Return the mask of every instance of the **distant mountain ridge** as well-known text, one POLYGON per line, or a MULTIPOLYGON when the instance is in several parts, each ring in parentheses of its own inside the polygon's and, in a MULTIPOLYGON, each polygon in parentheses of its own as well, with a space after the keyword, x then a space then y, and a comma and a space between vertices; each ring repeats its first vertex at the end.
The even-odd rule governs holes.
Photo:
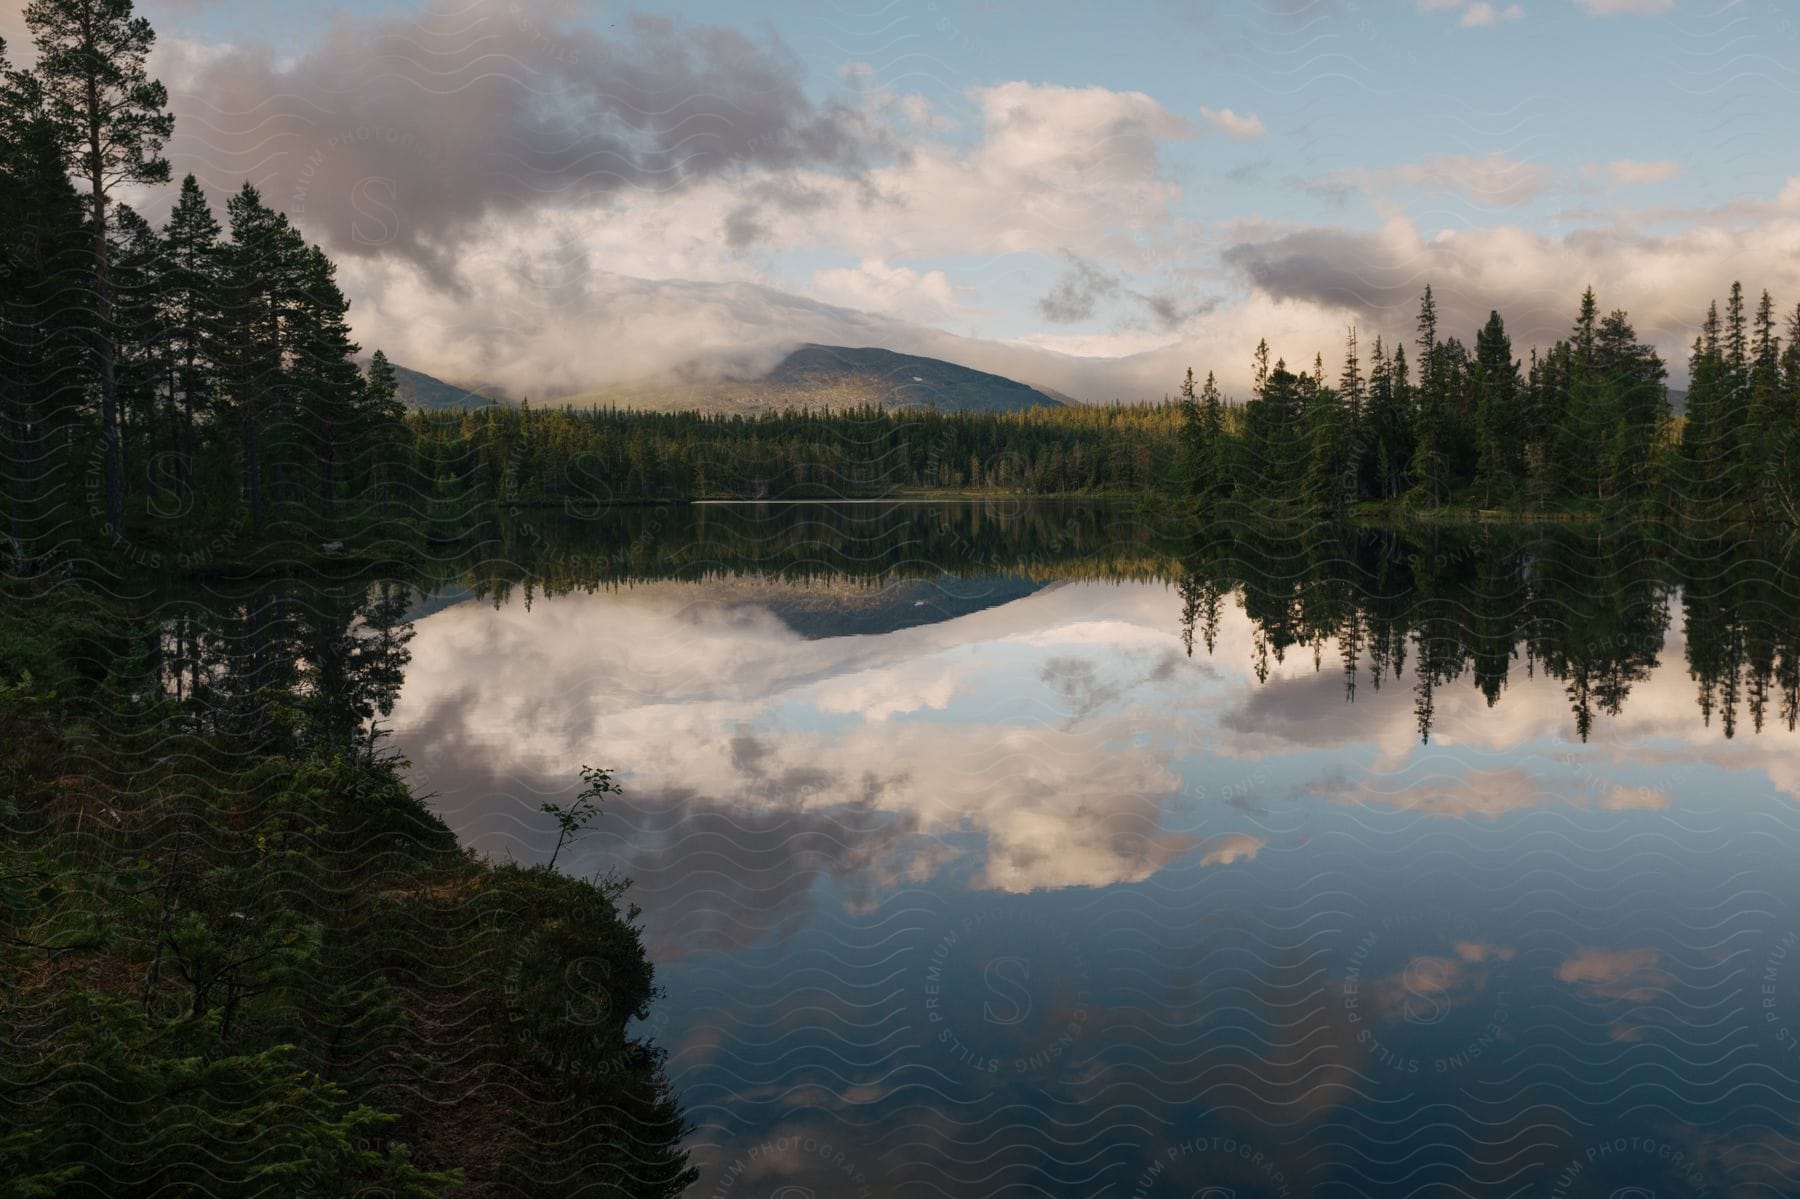
POLYGON ((447 410, 485 407, 497 403, 505 405, 510 402, 499 389, 486 385, 477 385, 472 388, 453 384, 416 370, 393 364, 399 398, 407 407, 424 410, 447 410))
MULTIPOLYGON (((575 407, 608 407, 667 412, 695 410, 711 414, 749 414, 798 408, 878 406, 891 410, 935 409, 941 411, 998 412, 1071 405, 1074 401, 1009 378, 939 359, 871 347, 854 348, 810 343, 798 347, 762 377, 688 381, 677 379, 615 385, 550 400, 551 404, 575 407)), ((401 370, 402 396, 413 407, 444 409, 507 401, 495 388, 466 389, 415 371, 401 370)))

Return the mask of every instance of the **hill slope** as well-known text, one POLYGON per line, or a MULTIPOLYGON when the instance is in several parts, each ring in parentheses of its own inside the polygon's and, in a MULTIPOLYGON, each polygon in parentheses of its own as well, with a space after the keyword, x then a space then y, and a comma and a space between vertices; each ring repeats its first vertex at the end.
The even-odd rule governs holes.
POLYGON ((505 403, 504 398, 494 393, 496 389, 481 387, 473 389, 451 384, 430 375, 393 363, 399 399, 409 408, 432 410, 485 407, 494 403, 505 403))
POLYGON ((799 347, 761 378, 679 383, 623 384, 559 399, 559 403, 577 406, 596 405, 659 411, 699 410, 703 412, 748 414, 804 406, 841 408, 875 404, 890 410, 934 408, 943 411, 993 412, 1064 406, 1067 402, 1018 381, 941 360, 874 347, 853 348, 809 344, 799 347))

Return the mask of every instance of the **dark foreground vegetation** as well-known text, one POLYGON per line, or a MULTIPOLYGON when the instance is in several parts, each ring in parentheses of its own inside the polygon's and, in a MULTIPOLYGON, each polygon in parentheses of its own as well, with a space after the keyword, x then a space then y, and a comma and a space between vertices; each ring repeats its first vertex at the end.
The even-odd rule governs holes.
MULTIPOLYGON (((168 178, 158 152, 171 130, 163 89, 143 72, 153 33, 126 0, 33 0, 24 14, 38 51, 31 71, 0 67, 0 488, 0 1162, 0 1196, 677 1195, 691 1177, 659 1050, 632 1033, 655 991, 624 883, 475 860, 409 790, 374 726, 393 701, 406 659, 408 592, 347 568, 335 583, 319 570, 323 542, 355 545, 364 560, 417 561, 429 537, 408 505, 408 433, 383 359, 359 369, 330 261, 246 185, 218 217, 190 178, 160 231, 115 199, 119 188, 168 178), (204 602, 157 603, 158 572, 224 570, 257 565, 254 582, 206 589, 204 602)), ((589 802, 611 788, 595 774, 589 802)))
POLYGON ((670 1195, 686 1180, 682 1123, 662 1074, 660 1052, 630 1033, 652 997, 654 980, 620 884, 475 860, 410 792, 379 748, 374 723, 391 703, 406 659, 405 592, 366 581, 265 579, 239 592, 157 606, 155 620, 121 622, 121 603, 62 582, 11 578, 0 596, 0 829, 0 1196, 257 1195, 670 1195))

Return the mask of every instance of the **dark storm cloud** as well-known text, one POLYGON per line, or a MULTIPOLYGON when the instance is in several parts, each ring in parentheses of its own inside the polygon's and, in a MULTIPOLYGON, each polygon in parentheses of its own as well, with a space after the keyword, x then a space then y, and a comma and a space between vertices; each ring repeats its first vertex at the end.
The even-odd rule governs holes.
MULTIPOLYGON (((240 49, 198 64, 174 97, 180 120, 169 152, 178 172, 192 170, 213 191, 233 190, 247 178, 314 237, 351 254, 399 254, 440 271, 460 233, 485 216, 523 213, 540 206, 599 201, 627 189, 662 192, 740 168, 778 171, 809 165, 856 172, 879 138, 855 111, 839 103, 816 104, 799 87, 799 67, 779 41, 757 41, 736 30, 637 15, 596 30, 570 27, 557 18, 568 7, 545 0, 478 0, 380 20, 340 19, 317 45, 290 59, 269 48, 240 49)), ((741 222, 738 239, 754 239, 752 225, 741 222)))
POLYGON ((1120 698, 1123 690, 1116 684, 1103 679, 1097 666, 1087 659, 1060 656, 1048 659, 1040 670, 1040 679, 1060 697, 1070 714, 1070 723, 1076 722, 1120 698))
POLYGON ((1372 314, 1387 312, 1415 301, 1425 282, 1427 264, 1422 261, 1396 262, 1381 244, 1363 233, 1328 229, 1312 229, 1230 247, 1222 254, 1227 265, 1243 272, 1254 286, 1281 300, 1298 300, 1372 314))
POLYGON ((1093 316, 1100 301, 1116 296, 1122 287, 1119 278, 1071 255, 1069 268, 1037 305, 1039 312, 1048 320, 1058 323, 1074 323, 1086 320, 1093 316))
MULTIPOLYGON (((1604 287, 1604 280, 1615 273, 1610 264, 1622 244, 1617 236, 1573 234, 1559 242, 1559 284, 1571 265, 1588 272, 1571 276, 1580 283, 1548 291, 1541 284, 1547 274, 1522 262, 1518 244, 1493 245, 1492 239, 1508 237, 1506 231, 1430 241, 1381 233, 1330 228, 1312 228, 1232 245, 1221 253, 1226 265, 1242 273, 1249 284, 1274 299, 1349 310, 1372 330, 1401 334, 1409 344, 1422 290, 1428 283, 1433 287, 1441 336, 1455 335, 1467 341, 1493 310, 1502 312, 1517 355, 1533 344, 1547 345, 1567 332, 1581 284, 1600 281, 1603 305, 1630 299, 1604 287), (1519 270, 1495 269, 1494 262, 1519 266, 1519 270)), ((1639 333, 1655 332, 1655 317, 1640 312, 1639 333)), ((1546 247, 1533 242, 1533 262, 1551 260, 1546 247)))

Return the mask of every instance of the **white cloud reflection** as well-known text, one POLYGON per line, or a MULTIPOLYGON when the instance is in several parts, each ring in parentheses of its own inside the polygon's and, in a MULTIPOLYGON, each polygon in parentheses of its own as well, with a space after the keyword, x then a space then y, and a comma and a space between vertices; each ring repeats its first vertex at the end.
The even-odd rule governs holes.
POLYGON ((1681 771, 1664 771, 1653 786, 1637 774, 1648 753, 1751 772, 1800 798, 1781 737, 1739 737, 1725 754, 1719 732, 1700 725, 1675 632, 1658 672, 1635 686, 1620 716, 1598 721, 1590 745, 1578 745, 1560 682, 1517 675, 1494 707, 1465 680, 1438 688, 1432 745, 1420 747, 1410 679, 1346 699, 1335 646, 1293 649, 1257 683, 1248 618, 1228 604, 1214 657, 1189 660, 1180 651, 1177 596, 1164 585, 1062 585, 955 619, 869 636, 803 638, 776 615, 780 585, 663 583, 500 607, 465 603, 422 619, 395 724, 400 745, 427 770, 449 820, 488 853, 541 854, 540 790, 565 793, 584 762, 621 768, 628 796, 605 853, 683 872, 709 820, 708 869, 731 871, 732 830, 762 829, 767 871, 793 870, 782 849, 808 837, 804 872, 781 887, 782 903, 826 875, 856 892, 951 874, 977 888, 1007 892, 1143 881, 1181 859, 1206 868, 1248 863, 1282 846, 1254 816, 1285 793, 1304 808, 1318 796, 1371 809, 1489 822, 1547 806, 1644 819, 1693 799, 1681 771), (1217 804, 1207 786, 1254 762, 1264 784, 1251 803, 1217 804), (1334 763, 1320 783, 1320 753, 1334 763))

